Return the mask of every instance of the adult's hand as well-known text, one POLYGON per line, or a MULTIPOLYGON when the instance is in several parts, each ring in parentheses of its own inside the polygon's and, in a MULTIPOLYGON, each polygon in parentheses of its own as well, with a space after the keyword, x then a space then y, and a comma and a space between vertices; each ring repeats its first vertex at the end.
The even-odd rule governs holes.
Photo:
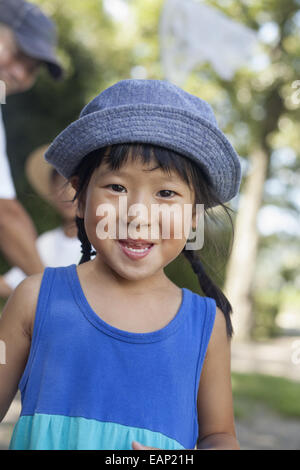
POLYGON ((13 291, 10 286, 6 283, 5 279, 1 276, 0 277, 0 297, 4 299, 7 299, 13 291))

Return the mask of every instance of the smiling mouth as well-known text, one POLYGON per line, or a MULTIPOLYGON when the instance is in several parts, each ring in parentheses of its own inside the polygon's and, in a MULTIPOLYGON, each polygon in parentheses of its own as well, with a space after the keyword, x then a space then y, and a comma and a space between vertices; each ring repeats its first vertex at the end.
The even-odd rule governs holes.
POLYGON ((153 244, 152 242, 144 240, 124 239, 120 239, 119 242, 120 243, 129 248, 136 249, 140 249, 140 250, 151 247, 153 244))
POLYGON ((133 244, 131 242, 130 244, 128 240, 119 240, 119 245, 120 245, 123 252, 127 256, 132 259, 137 259, 142 258, 148 255, 149 251, 150 252, 154 245, 153 243, 133 244))

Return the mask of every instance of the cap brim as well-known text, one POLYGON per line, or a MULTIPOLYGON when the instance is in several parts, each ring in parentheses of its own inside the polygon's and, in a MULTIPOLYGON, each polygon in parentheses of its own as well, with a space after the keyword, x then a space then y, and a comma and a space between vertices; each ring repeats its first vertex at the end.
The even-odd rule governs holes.
POLYGON ((44 61, 47 67, 50 74, 55 80, 59 80, 63 79, 64 75, 64 72, 60 64, 57 63, 44 61))
POLYGON ((95 112, 82 117, 68 126, 52 143, 45 155, 45 159, 55 167, 59 173, 68 178, 72 175, 77 166, 85 155, 98 148, 120 143, 139 142, 157 145, 168 148, 190 158, 206 172, 216 193, 222 202, 226 202, 233 198, 238 192, 241 180, 241 168, 238 156, 231 144, 222 131, 203 118, 197 118, 193 115, 176 108, 165 106, 141 104, 133 107, 127 105, 95 112))
POLYGON ((63 68, 62 67, 52 48, 47 44, 40 42, 40 43, 36 41, 34 42, 29 41, 27 37, 24 36, 18 32, 15 32, 15 36, 19 47, 24 53, 33 58, 42 61, 46 65, 51 76, 56 80, 62 79, 64 74, 63 68))

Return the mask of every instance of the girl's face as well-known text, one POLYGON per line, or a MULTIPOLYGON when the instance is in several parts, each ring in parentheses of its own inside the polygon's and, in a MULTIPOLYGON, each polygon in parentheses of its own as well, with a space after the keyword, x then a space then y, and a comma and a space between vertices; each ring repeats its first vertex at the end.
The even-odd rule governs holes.
POLYGON ((184 205, 189 205, 190 211, 194 202, 194 193, 185 182, 173 171, 170 175, 157 166, 155 160, 146 165, 140 160, 132 161, 130 155, 127 161, 119 170, 111 171, 104 162, 93 173, 86 192, 80 216, 84 217, 87 236, 102 261, 117 274, 123 278, 130 280, 141 280, 162 272, 163 268, 178 256, 183 249, 189 236, 190 228, 195 226, 195 216, 191 218, 184 205), (109 233, 109 238, 104 238, 104 232, 109 233))

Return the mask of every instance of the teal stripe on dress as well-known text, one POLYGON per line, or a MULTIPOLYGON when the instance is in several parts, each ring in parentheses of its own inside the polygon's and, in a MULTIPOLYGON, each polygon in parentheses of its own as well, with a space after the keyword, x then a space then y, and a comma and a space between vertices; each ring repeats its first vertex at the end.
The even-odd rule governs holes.
POLYGON ((131 445, 133 440, 138 441, 147 446, 162 449, 172 450, 177 449, 184 449, 184 447, 175 440, 168 437, 160 433, 141 428, 122 425, 117 423, 107 422, 102 422, 97 420, 78 417, 70 417, 61 415, 39 414, 32 416, 21 416, 15 426, 10 445, 10 450, 133 450, 131 445))

